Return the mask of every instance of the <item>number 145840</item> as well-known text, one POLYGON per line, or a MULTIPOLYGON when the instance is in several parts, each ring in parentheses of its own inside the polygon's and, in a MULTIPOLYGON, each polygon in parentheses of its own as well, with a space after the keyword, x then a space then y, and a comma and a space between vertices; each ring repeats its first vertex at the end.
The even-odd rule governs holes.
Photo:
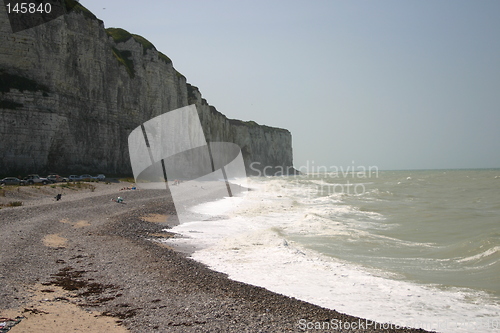
POLYGON ((8 13, 19 13, 24 14, 28 13, 32 14, 39 13, 50 13, 52 9, 51 5, 52 4, 48 3, 43 4, 43 3, 38 4, 34 3, 17 3, 11 7, 11 3, 6 5, 8 13))

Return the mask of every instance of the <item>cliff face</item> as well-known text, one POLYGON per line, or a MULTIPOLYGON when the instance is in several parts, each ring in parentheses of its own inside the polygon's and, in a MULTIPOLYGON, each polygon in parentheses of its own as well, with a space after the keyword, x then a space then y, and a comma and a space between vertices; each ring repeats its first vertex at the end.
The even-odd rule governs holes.
POLYGON ((74 10, 54 20, 36 27, 13 34, 4 7, 0 4, 0 127, 0 174, 10 174, 38 172, 131 174, 131 169, 128 152, 127 139, 130 132, 145 121, 165 112, 191 104, 196 104, 207 140, 234 142, 242 149, 247 172, 255 174, 266 166, 274 166, 269 172, 286 170, 292 166, 291 134, 286 130, 228 119, 204 100, 196 87, 187 84, 186 78, 175 70, 170 60, 145 39, 118 29, 104 29, 103 23, 88 12, 74 10))

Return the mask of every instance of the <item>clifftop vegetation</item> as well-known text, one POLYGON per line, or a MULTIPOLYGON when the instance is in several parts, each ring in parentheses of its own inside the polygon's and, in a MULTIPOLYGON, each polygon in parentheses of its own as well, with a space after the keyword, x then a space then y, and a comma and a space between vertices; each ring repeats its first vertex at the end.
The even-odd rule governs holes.
POLYGON ((129 33, 129 32, 124 29, 120 28, 107 28, 106 31, 107 34, 112 37, 115 43, 121 43, 126 42, 132 38, 137 42, 141 44, 143 48, 143 54, 146 54, 148 50, 152 49, 158 51, 158 58, 168 64, 172 62, 170 58, 161 52, 157 50, 155 46, 149 41, 145 38, 139 35, 129 33))
MULTIPOLYGON (((86 17, 92 19, 98 20, 96 16, 90 11, 78 2, 74 0, 64 0, 64 4, 68 13, 70 11, 74 11, 76 12, 81 13, 86 17)), ((100 20, 99 20, 99 21, 103 22, 100 20)))

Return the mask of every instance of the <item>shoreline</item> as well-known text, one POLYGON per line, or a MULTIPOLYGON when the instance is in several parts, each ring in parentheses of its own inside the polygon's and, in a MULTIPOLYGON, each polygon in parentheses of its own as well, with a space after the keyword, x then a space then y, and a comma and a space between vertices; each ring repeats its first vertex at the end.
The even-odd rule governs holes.
MULTIPOLYGON (((373 329, 375 323, 271 292, 266 289, 231 280, 224 274, 211 270, 204 265, 188 258, 187 254, 163 245, 153 240, 170 235, 162 230, 176 223, 175 210, 165 191, 118 191, 124 183, 101 186, 93 192, 79 192, 71 200, 66 196, 59 202, 41 201, 37 204, 0 209, 0 221, 2 236, 0 287, 0 317, 27 316, 9 332, 30 332, 22 329, 29 323, 41 323, 50 314, 25 312, 25 309, 38 309, 45 312, 57 313, 56 306, 65 303, 76 307, 96 320, 111 319, 111 329, 126 329, 131 332, 308 332, 310 323, 366 323, 360 330, 347 329, 342 332, 426 332, 421 329, 382 329, 373 329), (117 204, 109 199, 119 196, 125 197, 125 204, 117 204), (33 289, 48 290, 40 300, 33 289), (47 310, 41 305, 53 304, 47 310)), ((337 331, 331 327, 312 331, 327 332, 337 331)), ((72 313, 75 318, 83 315, 70 311, 60 313, 72 313)), ((54 323, 61 325, 61 319, 54 323)))

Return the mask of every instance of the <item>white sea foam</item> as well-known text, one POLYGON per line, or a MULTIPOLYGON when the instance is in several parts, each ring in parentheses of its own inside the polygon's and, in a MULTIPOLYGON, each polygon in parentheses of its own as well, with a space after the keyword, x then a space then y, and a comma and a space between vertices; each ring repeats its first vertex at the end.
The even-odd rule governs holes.
MULTIPOLYGON (((415 283, 398 274, 391 273, 382 267, 369 267, 316 252, 293 240, 291 235, 346 237, 356 239, 360 237, 379 237, 381 242, 397 243, 401 246, 425 248, 434 247, 433 243, 404 241, 370 233, 384 217, 377 213, 360 211, 349 205, 339 205, 339 197, 328 197, 310 198, 305 188, 290 188, 292 182, 282 179, 269 181, 253 180, 250 185, 254 190, 247 193, 246 198, 226 198, 217 202, 204 204, 194 208, 200 212, 223 215, 219 220, 186 223, 171 229, 183 237, 166 240, 171 245, 192 245, 198 248, 191 257, 214 269, 226 273, 232 279, 263 287, 267 289, 345 313, 380 322, 387 322, 444 332, 469 332, 473 330, 484 332, 498 332, 500 306, 489 295, 481 291, 415 283)), ((487 251, 474 257, 480 258, 492 254, 487 251)))
POLYGON ((457 262, 464 262, 478 260, 491 256, 499 252, 500 252, 500 246, 496 246, 494 247, 489 249, 481 253, 471 256, 463 258, 457 260, 457 262))

